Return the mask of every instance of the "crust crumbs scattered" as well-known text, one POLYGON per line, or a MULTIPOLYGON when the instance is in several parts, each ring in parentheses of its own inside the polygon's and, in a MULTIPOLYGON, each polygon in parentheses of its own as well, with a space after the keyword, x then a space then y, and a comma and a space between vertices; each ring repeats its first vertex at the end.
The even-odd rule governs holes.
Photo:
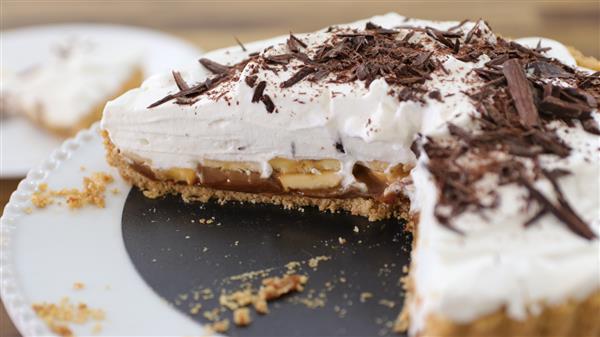
POLYGON ((221 333, 226 332, 229 328, 229 321, 228 319, 224 319, 213 323, 209 325, 209 329, 215 332, 221 333))
POLYGON ((75 282, 73 285, 73 289, 76 290, 81 290, 85 288, 85 284, 81 282, 75 282))
MULTIPOLYGON (((287 294, 294 292, 300 292, 304 290, 304 285, 308 282, 308 277, 304 275, 294 274, 288 274, 280 277, 270 277, 262 279, 260 288, 257 290, 247 286, 246 288, 230 293, 223 292, 219 297, 219 307, 209 310, 203 312, 204 317, 213 322, 210 326, 210 329, 215 332, 226 332, 229 328, 229 319, 221 319, 220 314, 227 310, 232 312, 234 324, 241 327, 250 325, 252 321, 250 310, 251 305, 258 314, 266 314, 269 312, 268 301, 275 300, 287 294)), ((191 307, 190 312, 195 314, 199 312, 201 305, 191 307)), ((193 298, 200 297, 200 292, 199 294, 193 298)))
POLYGON ((238 326, 246 326, 250 324, 251 322, 250 310, 246 307, 242 307, 244 308, 239 308, 234 311, 233 314, 233 319, 234 323, 238 326))
POLYGON ((332 258, 329 256, 323 256, 325 255, 316 257, 310 259, 307 265, 315 270, 316 270, 318 266, 321 261, 326 261, 332 258))
POLYGON ((103 310, 99 309, 91 309, 85 303, 80 303, 76 305, 71 303, 68 297, 64 297, 58 304, 48 303, 33 303, 32 308, 37 315, 45 322, 52 332, 64 337, 73 337, 74 335, 68 324, 85 324, 92 321, 98 321, 92 332, 97 331, 99 324, 98 322, 105 319, 105 314, 103 310))
POLYGON ((107 173, 99 172, 95 172, 91 176, 83 178, 83 190, 73 188, 71 189, 49 190, 46 183, 39 184, 37 191, 32 194, 31 201, 36 208, 44 208, 53 203, 56 197, 65 199, 68 206, 72 209, 80 208, 88 204, 103 208, 105 207, 105 196, 106 186, 114 181, 113 177, 107 173))
POLYGON ((360 295, 360 302, 363 303, 364 303, 369 299, 373 297, 373 294, 370 292, 362 292, 360 295))
POLYGON ((377 303, 379 304, 387 307, 391 309, 395 307, 396 303, 393 301, 386 299, 382 299, 377 303))
POLYGON ((99 334, 102 330, 102 324, 98 323, 96 323, 92 329, 92 334, 99 334))

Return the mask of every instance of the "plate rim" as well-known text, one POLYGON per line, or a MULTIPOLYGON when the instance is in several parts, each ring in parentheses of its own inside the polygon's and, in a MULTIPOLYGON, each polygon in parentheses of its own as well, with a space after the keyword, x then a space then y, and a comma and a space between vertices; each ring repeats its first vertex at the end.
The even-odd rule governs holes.
POLYGON ((74 136, 63 141, 61 145, 49 154, 41 163, 29 170, 25 178, 20 181, 16 190, 12 193, 0 219, 0 297, 9 317, 17 329, 24 337, 46 335, 50 332, 52 336, 56 335, 47 328, 32 310, 30 304, 24 300, 24 292, 17 279, 17 273, 11 260, 11 254, 12 238, 17 227, 16 223, 19 219, 27 214, 28 203, 32 194, 36 190, 39 183, 45 180, 50 173, 61 166, 60 164, 70 158, 76 150, 86 143, 92 141, 96 135, 100 131, 99 122, 95 122, 91 127, 81 130, 74 136))

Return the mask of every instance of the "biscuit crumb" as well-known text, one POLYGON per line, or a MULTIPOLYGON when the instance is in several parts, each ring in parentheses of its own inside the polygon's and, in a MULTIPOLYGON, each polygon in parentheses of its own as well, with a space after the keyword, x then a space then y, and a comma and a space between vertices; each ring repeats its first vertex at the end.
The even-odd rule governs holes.
POLYGON ((259 291, 258 297, 268 301, 271 300, 276 299, 282 296, 291 292, 299 292, 303 291, 304 287, 308 280, 308 277, 304 275, 294 274, 281 277, 273 277, 267 278, 262 280, 262 285, 259 291))
POLYGON ((344 245, 347 241, 345 238, 339 237, 338 238, 338 242, 342 245, 344 245))
POLYGON ((355 233, 359 233, 359 229, 358 226, 355 225, 353 229, 353 230, 355 233))
POLYGON ((81 282, 75 282, 73 285, 73 289, 76 290, 81 290, 85 288, 85 284, 81 282))
POLYGON ((101 321, 105 319, 105 312, 99 309, 91 309, 85 303, 80 303, 76 305, 71 303, 68 297, 64 297, 58 304, 50 303, 34 303, 32 306, 33 311, 46 323, 50 330, 59 335, 65 337, 70 337, 74 336, 72 331, 69 326, 69 323, 76 324, 85 324, 92 321, 101 321))
POLYGON ((363 303, 364 303, 369 299, 373 297, 373 294, 369 292, 362 292, 360 295, 360 302, 363 303))
POLYGON ((190 308, 190 314, 197 315, 200 311, 202 307, 203 306, 199 303, 196 303, 195 305, 190 308))
POLYGON ((395 302, 390 300, 385 299, 381 299, 378 303, 381 305, 391 308, 394 308, 395 304, 395 302))
POLYGON ((254 307, 257 312, 257 313, 262 314, 264 315, 269 313, 268 305, 265 299, 257 298, 255 302, 254 303, 254 307))
POLYGON ((238 326, 246 326, 250 324, 251 322, 251 318, 249 309, 246 307, 236 309, 233 313, 233 319, 234 323, 238 326))
POLYGON ((56 190, 49 190, 47 184, 43 183, 38 186, 38 190, 31 195, 31 201, 34 206, 38 208, 44 208, 53 203, 55 198, 63 198, 71 209, 77 209, 89 204, 101 208, 105 208, 105 194, 106 186, 114 181, 114 178, 109 174, 101 172, 96 172, 87 177, 83 177, 83 189, 81 190, 75 188, 56 190))
POLYGON ((162 195, 160 193, 156 191, 144 190, 143 193, 144 196, 151 199, 155 199, 162 195))
POLYGON ((208 327, 215 332, 217 332, 221 333, 226 332, 229 328, 229 321, 228 319, 224 319, 213 323, 208 327))
POLYGON ((330 256, 326 256, 322 255, 324 256, 320 256, 313 258, 311 258, 308 263, 308 266, 316 270, 316 269, 321 261, 326 261, 332 258, 330 256))
POLYGON ((100 323, 96 323, 92 329, 92 334, 99 334, 102 330, 102 325, 100 323))

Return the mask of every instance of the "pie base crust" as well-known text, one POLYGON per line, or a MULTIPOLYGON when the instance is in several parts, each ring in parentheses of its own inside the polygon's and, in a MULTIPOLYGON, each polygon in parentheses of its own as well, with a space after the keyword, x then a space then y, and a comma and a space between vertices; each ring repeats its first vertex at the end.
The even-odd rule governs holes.
POLYGON ((600 290, 581 301, 569 301, 553 306, 544 306, 540 314, 536 315, 530 315, 526 320, 520 321, 512 319, 503 310, 487 315, 465 324, 460 324, 438 316, 431 316, 427 318, 425 328, 418 336, 455 337, 487 337, 518 336, 555 337, 579 336, 584 337, 600 336, 600 320, 597 316, 600 312, 600 290))

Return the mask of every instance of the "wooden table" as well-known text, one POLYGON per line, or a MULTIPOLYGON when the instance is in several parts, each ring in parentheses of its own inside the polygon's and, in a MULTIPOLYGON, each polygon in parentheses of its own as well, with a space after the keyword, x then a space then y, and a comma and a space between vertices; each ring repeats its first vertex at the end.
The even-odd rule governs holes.
MULTIPOLYGON (((310 31, 338 22, 346 22, 395 10, 407 16, 442 20, 485 17, 495 31, 505 36, 517 37, 524 36, 546 36, 576 47, 588 55, 600 57, 600 5, 598 1, 543 2, 525 1, 465 1, 459 2, 447 1, 372 1, 368 2, 344 1, 278 1, 231 1, 218 3, 202 1, 169 3, 154 1, 143 5, 134 1, 124 3, 118 6, 114 3, 93 1, 5 1, 1 3, 1 29, 9 29, 26 25, 75 21, 82 22, 111 22, 142 25, 164 30, 195 43, 206 51, 234 44, 234 35, 244 42, 285 34, 291 30, 295 32, 310 31)), ((0 180, 0 209, 3 209, 10 195, 18 184, 18 180, 0 180)), ((19 335, 0 305, 0 336, 12 337, 19 335)))

